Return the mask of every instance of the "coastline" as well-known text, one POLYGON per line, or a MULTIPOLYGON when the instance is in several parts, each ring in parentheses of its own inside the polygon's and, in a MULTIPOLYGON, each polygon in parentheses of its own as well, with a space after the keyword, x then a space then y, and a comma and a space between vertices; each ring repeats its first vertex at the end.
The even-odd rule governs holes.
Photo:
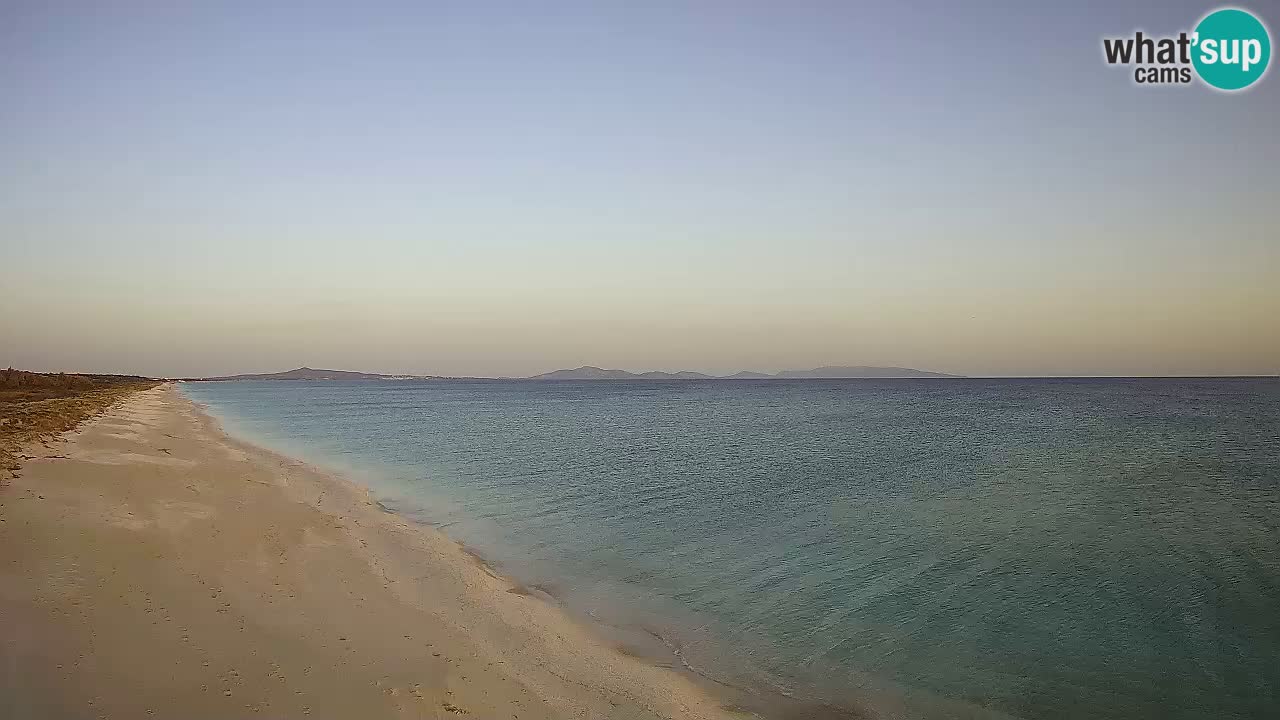
POLYGON ((644 660, 606 642, 536 593, 504 577, 446 534, 386 510, 361 486, 302 462, 235 438, 171 384, 137 394, 55 441, 56 448, 40 452, 0 494, 0 542, 13 549, 0 584, 1 702, 8 717, 172 715, 222 717, 258 714, 319 717, 706 718, 745 717, 682 673, 644 660))
MULTIPOLYGON (((385 502, 391 498, 379 498, 377 484, 366 480, 369 468, 362 463, 344 464, 335 458, 308 459, 308 448, 256 436, 252 428, 237 425, 233 418, 217 416, 210 406, 179 390, 178 392, 224 440, 252 452, 268 456, 290 467, 301 467, 370 501, 378 511, 397 517, 410 528, 439 536, 485 573, 508 584, 508 591, 545 604, 564 621, 587 633, 590 642, 644 664, 671 672, 719 704, 719 709, 734 718, 767 718, 773 720, 860 720, 884 717, 916 717, 905 705, 898 689, 882 684, 872 690, 865 686, 836 694, 840 699, 834 702, 768 681, 757 684, 730 681, 691 663, 685 655, 680 638, 661 626, 663 621, 630 623, 606 620, 592 610, 574 607, 557 581, 523 579, 488 553, 450 534, 447 529, 459 520, 440 521, 421 518, 385 502)), ((977 711, 974 707, 935 697, 932 704, 958 716, 987 720, 994 717, 977 711)))

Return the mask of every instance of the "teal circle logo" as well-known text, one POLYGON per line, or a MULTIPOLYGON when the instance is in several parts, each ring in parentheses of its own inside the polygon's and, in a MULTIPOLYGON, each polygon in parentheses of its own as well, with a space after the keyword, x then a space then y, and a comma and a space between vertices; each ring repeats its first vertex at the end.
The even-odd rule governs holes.
POLYGON ((1223 8, 1208 14, 1196 26, 1193 37, 1192 62, 1200 78, 1210 86, 1225 91, 1241 90, 1257 82, 1267 70, 1271 54, 1271 39, 1266 26, 1250 12, 1234 8, 1223 8))

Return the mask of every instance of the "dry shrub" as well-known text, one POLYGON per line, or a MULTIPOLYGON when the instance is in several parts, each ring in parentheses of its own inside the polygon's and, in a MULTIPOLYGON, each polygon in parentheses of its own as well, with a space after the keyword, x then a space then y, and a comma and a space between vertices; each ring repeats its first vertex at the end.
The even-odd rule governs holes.
POLYGON ((94 375, 35 373, 10 368, 0 371, 0 476, 20 468, 21 449, 29 444, 45 440, 73 428, 85 419, 101 412, 128 395, 157 385, 158 381, 136 376, 94 375))

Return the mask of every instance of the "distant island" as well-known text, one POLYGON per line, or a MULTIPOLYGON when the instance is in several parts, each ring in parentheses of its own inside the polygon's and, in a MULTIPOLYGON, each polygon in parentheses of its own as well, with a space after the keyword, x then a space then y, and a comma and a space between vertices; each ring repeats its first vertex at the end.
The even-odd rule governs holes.
POLYGON ((196 378, 184 378, 185 380, 200 381, 253 381, 276 380, 326 381, 362 381, 393 380, 438 379, 431 376, 399 375, 380 374, 351 371, 319 369, 302 367, 283 372, 196 378))
MULTIPOLYGON (((693 371, 666 372, 654 371, 636 373, 625 370, 583 366, 572 369, 562 369, 525 378, 496 378, 503 380, 518 380, 522 379, 542 381, 569 380, 620 380, 624 381, 709 380, 826 379, 887 378, 956 378, 964 376, 897 367, 861 366, 825 366, 807 370, 786 370, 773 374, 750 371, 742 371, 728 376, 716 376, 693 371)), ((302 381, 360 381, 486 379, 404 374, 383 374, 301 367, 282 372, 194 378, 181 378, 188 381, 268 381, 279 380, 302 381)))

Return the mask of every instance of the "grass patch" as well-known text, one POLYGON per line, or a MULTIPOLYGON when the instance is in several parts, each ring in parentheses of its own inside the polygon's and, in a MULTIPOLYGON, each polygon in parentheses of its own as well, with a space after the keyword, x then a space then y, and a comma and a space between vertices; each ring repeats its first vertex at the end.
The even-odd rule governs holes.
POLYGON ((156 386, 158 381, 138 376, 35 373, 10 368, 0 371, 0 476, 19 470, 20 451, 25 445, 44 440, 73 428, 83 420, 99 413, 130 394, 156 386))

